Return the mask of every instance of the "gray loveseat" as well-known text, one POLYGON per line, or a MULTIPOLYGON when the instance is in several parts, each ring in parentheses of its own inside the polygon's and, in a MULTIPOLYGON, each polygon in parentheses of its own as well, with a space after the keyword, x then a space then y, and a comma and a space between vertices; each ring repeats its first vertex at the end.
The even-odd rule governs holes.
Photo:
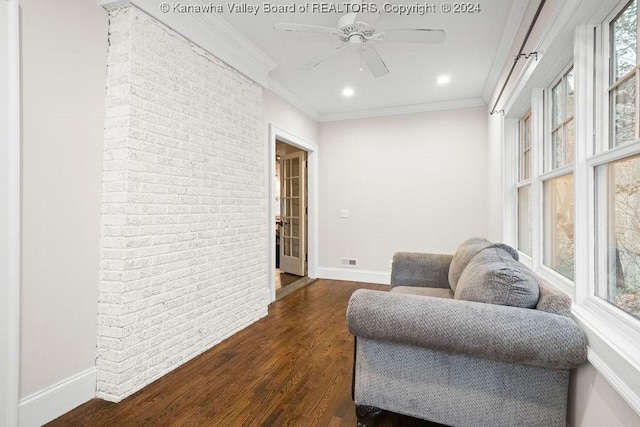
POLYGON ((403 253, 394 254, 390 292, 360 289, 351 296, 347 313, 348 330, 356 337, 354 369, 354 396, 359 426, 364 426, 383 409, 452 426, 545 426, 566 426, 566 418, 569 371, 586 361, 586 343, 584 334, 570 317, 571 300, 517 261, 518 253, 507 245, 494 245, 485 239, 473 238, 462 243, 454 255, 403 253))

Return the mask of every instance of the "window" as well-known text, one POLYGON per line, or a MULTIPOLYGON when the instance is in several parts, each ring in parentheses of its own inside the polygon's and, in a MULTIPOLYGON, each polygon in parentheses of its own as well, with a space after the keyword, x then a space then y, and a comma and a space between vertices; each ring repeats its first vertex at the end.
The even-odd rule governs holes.
POLYGON ((606 230, 600 234, 602 241, 597 245, 605 250, 600 252, 606 263, 601 264, 606 266, 596 289, 596 295, 635 317, 640 319, 640 154, 598 166, 596 173, 598 181, 598 204, 606 208, 601 211, 604 217, 598 224, 606 224, 606 230))
MULTIPOLYGON (((608 0, 593 3, 593 13, 584 12, 584 16, 599 20, 600 24, 580 24, 574 31, 574 46, 534 69, 527 69, 518 87, 532 90, 512 91, 511 112, 507 109, 503 126, 509 163, 505 163, 504 177, 510 177, 508 192, 504 196, 505 237, 519 249, 523 261, 542 277, 573 298, 572 315, 588 336, 590 362, 636 409, 640 410, 640 89, 640 27, 638 23, 638 0, 608 0), (574 63, 563 66, 557 61, 575 54, 574 63), (540 88, 539 83, 552 74, 557 75, 540 88), (532 110, 523 117, 524 107, 532 110)), ((568 15, 586 4, 566 2, 560 12, 568 15)), ((565 28, 559 22, 557 29, 565 28)), ((547 41, 551 46, 556 39, 547 41)))
POLYGON ((544 201, 544 252, 543 256, 544 264, 571 280, 574 280, 574 189, 573 174, 571 173, 545 181, 543 185, 544 201))
POLYGON ((529 111, 520 121, 519 152, 519 165, 518 212, 518 250, 530 256, 532 255, 532 194, 531 187, 532 165, 532 145, 531 122, 531 112, 529 111))
POLYGON ((532 199, 531 184, 518 188, 518 250, 530 256, 532 255, 532 199))
POLYGON ((520 150, 520 169, 519 173, 520 181, 525 181, 531 178, 532 161, 531 130, 531 112, 529 111, 521 120, 520 150))
POLYGON ((610 25, 611 52, 609 97, 610 101, 609 111, 610 115, 610 147, 615 147, 637 140, 636 111, 636 88, 638 80, 637 51, 637 0, 632 0, 610 25))
POLYGON ((590 160, 593 166, 596 219, 596 252, 598 267, 594 292, 596 296, 640 320, 640 137, 638 127, 637 98, 639 79, 637 32, 637 0, 633 0, 609 23, 609 77, 608 141, 602 144, 590 160))
POLYGON ((572 66, 568 71, 564 72, 549 90, 549 103, 550 111, 548 141, 544 159, 548 173, 542 176, 543 202, 543 264, 561 274, 570 280, 574 280, 574 189, 573 172, 574 150, 574 72, 572 66))
POLYGON ((551 142, 551 152, 547 155, 551 170, 573 163, 574 151, 574 73, 572 67, 551 90, 552 95, 551 100, 552 117, 551 142))

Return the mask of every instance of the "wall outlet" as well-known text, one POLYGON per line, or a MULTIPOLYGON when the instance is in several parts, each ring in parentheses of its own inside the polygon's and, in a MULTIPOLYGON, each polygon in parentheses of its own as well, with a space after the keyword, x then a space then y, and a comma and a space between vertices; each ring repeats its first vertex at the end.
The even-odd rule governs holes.
POLYGON ((345 209, 342 209, 340 212, 340 217, 343 218, 348 218, 349 216, 349 210, 345 209))

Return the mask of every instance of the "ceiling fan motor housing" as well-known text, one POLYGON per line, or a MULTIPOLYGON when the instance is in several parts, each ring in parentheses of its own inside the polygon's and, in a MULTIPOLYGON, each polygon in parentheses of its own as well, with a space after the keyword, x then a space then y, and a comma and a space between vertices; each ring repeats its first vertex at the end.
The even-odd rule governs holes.
POLYGON ((350 25, 340 28, 341 33, 340 38, 345 42, 350 40, 354 36, 359 36, 362 42, 373 35, 375 31, 372 27, 365 23, 357 22, 350 25))
POLYGON ((359 34, 353 34, 349 36, 349 40, 348 41, 351 48, 356 49, 360 49, 363 45, 365 40, 363 36, 359 34))

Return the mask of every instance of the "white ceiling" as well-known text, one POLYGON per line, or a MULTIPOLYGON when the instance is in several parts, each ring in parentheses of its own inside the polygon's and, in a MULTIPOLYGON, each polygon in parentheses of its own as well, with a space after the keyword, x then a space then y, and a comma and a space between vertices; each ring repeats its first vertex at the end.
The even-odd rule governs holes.
MULTIPOLYGON (((526 7, 526 1, 492 0, 480 3, 480 12, 467 14, 443 13, 439 8, 441 3, 434 3, 437 12, 420 15, 404 15, 392 14, 387 17, 396 28, 434 28, 446 31, 447 37, 443 44, 406 44, 375 42, 375 46, 389 69, 389 74, 375 79, 366 68, 360 72, 360 59, 356 51, 346 49, 310 71, 301 71, 298 66, 335 44, 337 39, 331 36, 283 32, 272 29, 275 24, 284 22, 336 27, 341 13, 265 13, 262 9, 256 14, 226 12, 218 15, 277 64, 270 74, 270 78, 313 109, 321 116, 337 116, 365 110, 389 109, 404 106, 422 106, 426 108, 430 104, 454 103, 479 104, 486 103, 501 70, 506 52, 510 47, 518 23, 508 22, 523 15, 510 9, 526 7), (451 82, 445 86, 438 85, 435 79, 444 74, 451 76, 451 82), (340 94, 346 85, 355 89, 355 95, 348 99, 340 94)), ((375 26, 377 14, 360 14, 357 19, 375 26)), ((301 0, 272 0, 271 4, 301 5, 308 2, 301 0)), ((403 0, 388 3, 399 4, 426 4, 403 0)), ((263 1, 249 0, 245 3, 263 5, 263 1)), ((378 8, 382 9, 383 1, 377 0, 378 8)), ((345 3, 331 3, 339 7, 345 3)))

